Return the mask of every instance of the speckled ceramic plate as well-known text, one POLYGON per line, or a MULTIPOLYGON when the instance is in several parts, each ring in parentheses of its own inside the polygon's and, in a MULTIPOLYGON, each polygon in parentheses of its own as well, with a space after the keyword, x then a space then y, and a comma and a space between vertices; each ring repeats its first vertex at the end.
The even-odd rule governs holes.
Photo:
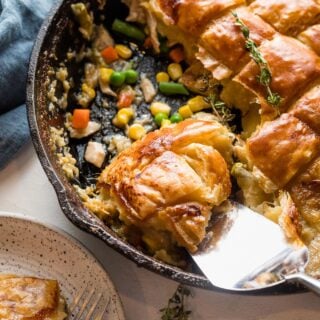
MULTIPOLYGON (((3 212, 0 212, 0 272, 54 279, 58 281, 63 295, 66 299, 69 305, 75 300, 76 296, 85 291, 91 294, 91 290, 97 296, 102 295, 97 307, 101 310, 106 309, 103 319, 114 320, 125 320, 124 315, 119 297, 111 281, 103 268, 87 249, 86 249, 76 240, 64 232, 54 227, 46 225, 31 218, 22 215, 3 212)), ((68 319, 74 319, 73 315, 68 319)))

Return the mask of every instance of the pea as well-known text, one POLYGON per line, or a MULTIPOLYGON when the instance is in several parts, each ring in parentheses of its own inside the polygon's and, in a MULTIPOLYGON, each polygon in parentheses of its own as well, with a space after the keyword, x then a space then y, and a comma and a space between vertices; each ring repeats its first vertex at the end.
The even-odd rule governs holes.
POLYGON ((110 78, 110 84, 116 87, 119 87, 124 84, 126 77, 124 72, 120 72, 114 71, 116 72, 113 72, 110 78))
POLYGON ((126 83, 130 84, 134 84, 136 83, 138 79, 138 75, 137 71, 133 70, 134 69, 130 69, 125 71, 125 79, 126 83))
POLYGON ((183 118, 179 113, 175 113, 170 117, 170 121, 173 123, 177 123, 182 121, 183 119, 183 118))
POLYGON ((165 113, 160 112, 156 114, 154 118, 154 120, 159 127, 160 127, 162 122, 164 119, 168 119, 168 115, 165 113))

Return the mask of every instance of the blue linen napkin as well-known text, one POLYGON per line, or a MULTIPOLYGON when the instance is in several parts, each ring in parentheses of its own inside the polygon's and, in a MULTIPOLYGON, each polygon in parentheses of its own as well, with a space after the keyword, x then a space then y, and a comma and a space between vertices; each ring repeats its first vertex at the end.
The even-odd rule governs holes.
POLYGON ((29 133, 24 102, 25 100, 25 89, 28 64, 30 55, 34 41, 43 19, 53 4, 55 0, 0 0, 0 169, 3 168, 14 155, 29 139, 29 133))

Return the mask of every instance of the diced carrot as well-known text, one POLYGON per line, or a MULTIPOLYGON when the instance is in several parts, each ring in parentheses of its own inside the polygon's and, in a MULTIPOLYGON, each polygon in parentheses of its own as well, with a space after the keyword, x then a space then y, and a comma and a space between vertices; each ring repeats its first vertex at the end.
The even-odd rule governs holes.
POLYGON ((90 110, 88 109, 74 109, 72 121, 72 127, 75 129, 85 129, 88 125, 90 118, 90 110))
POLYGON ((174 48, 169 52, 169 56, 173 62, 174 61, 175 63, 179 63, 185 60, 185 56, 184 51, 182 47, 179 46, 174 48))
POLYGON ((119 109, 126 108, 130 107, 134 99, 134 95, 130 92, 122 91, 121 93, 120 91, 119 98, 117 104, 117 106, 119 109))
POLYGON ((113 47, 109 46, 110 47, 107 47, 101 51, 101 54, 104 59, 108 64, 113 62, 119 59, 117 51, 113 47))
POLYGON ((143 46, 145 47, 143 48, 150 49, 153 47, 152 40, 150 36, 148 36, 145 40, 143 46))

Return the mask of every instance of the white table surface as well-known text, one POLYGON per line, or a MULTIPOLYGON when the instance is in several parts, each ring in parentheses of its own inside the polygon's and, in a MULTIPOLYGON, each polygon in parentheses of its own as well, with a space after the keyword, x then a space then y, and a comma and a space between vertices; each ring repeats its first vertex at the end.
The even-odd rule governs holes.
MULTIPOLYGON (((125 312, 128 320, 160 320, 160 314, 158 310, 165 305, 168 299, 177 287, 176 283, 142 268, 138 268, 135 264, 105 245, 103 242, 77 229, 64 216, 60 208, 54 191, 43 171, 31 143, 28 143, 8 166, 0 172, 0 211, 6 211, 26 214, 59 227, 63 229, 74 236, 93 252, 103 265, 117 288, 123 303, 125 312)), ((194 297, 190 299, 188 305, 193 313, 192 320, 263 320, 269 319, 276 320, 318 320, 320 316, 320 298, 310 293, 272 297, 252 297, 222 294, 204 290, 192 288, 194 297)))

